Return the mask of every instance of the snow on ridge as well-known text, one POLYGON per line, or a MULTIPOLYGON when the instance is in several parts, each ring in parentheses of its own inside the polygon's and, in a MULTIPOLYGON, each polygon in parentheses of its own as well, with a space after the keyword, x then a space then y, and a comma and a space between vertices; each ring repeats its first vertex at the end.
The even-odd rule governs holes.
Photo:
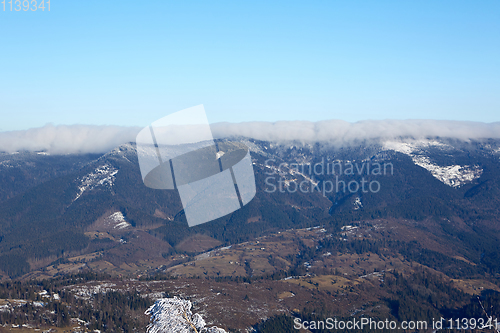
POLYGON ((443 166, 439 166, 430 162, 428 157, 422 156, 416 156, 412 157, 415 164, 422 167, 431 172, 433 176, 445 184, 452 187, 458 187, 464 184, 469 183, 478 178, 482 175, 483 170, 478 166, 474 166, 472 167, 468 165, 461 166, 459 165, 443 166))
POLYGON ((85 191, 93 189, 100 186, 105 186, 112 187, 114 184, 118 170, 108 164, 106 164, 98 167, 92 172, 80 179, 80 184, 78 187, 79 192, 77 194, 73 202, 80 198, 85 191))
POLYGON ((445 184, 452 187, 459 187, 481 177, 483 170, 478 166, 460 165, 440 166, 436 164, 433 164, 427 156, 416 154, 421 152, 421 148, 428 147, 450 147, 449 145, 433 140, 413 140, 415 141, 406 142, 388 141, 383 144, 384 149, 396 151, 410 156, 415 164, 429 171, 436 178, 445 184))
POLYGON ((448 145, 435 140, 411 140, 406 142, 398 141, 387 141, 383 143, 384 149, 397 151, 410 156, 414 152, 422 148, 427 147, 451 147, 448 145))
POLYGON ((119 155, 126 159, 126 156, 125 158, 124 154, 129 153, 137 154, 137 150, 135 144, 131 143, 126 143, 121 145, 120 145, 117 147, 108 152, 109 153, 104 154, 104 156, 117 155, 119 155))

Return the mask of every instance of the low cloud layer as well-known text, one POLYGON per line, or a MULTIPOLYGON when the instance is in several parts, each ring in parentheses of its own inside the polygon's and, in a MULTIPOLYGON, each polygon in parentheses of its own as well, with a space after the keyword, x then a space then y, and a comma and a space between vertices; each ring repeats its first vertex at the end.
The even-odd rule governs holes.
POLYGON ((244 136, 266 141, 273 141, 280 142, 293 140, 305 143, 310 142, 323 142, 335 145, 346 145, 358 142, 374 140, 387 140, 405 137, 417 139, 433 137, 444 137, 462 140, 493 138, 500 138, 500 122, 490 123, 455 121, 421 120, 370 120, 351 123, 340 120, 330 120, 317 122, 297 121, 286 121, 273 123, 263 122, 251 122, 235 124, 225 123, 213 124, 212 129, 215 137, 244 136))
POLYGON ((135 127, 103 126, 81 125, 59 126, 47 125, 40 128, 36 128, 20 131, 0 132, 0 151, 8 152, 25 151, 44 151, 53 154, 88 153, 104 153, 124 143, 135 141, 135 137, 141 128, 135 127))
MULTIPOLYGON (((423 120, 398 120, 364 121, 353 123, 337 120, 316 122, 296 121, 286 121, 271 123, 267 122, 227 123, 219 123, 211 125, 214 138, 233 137, 248 137, 260 140, 279 142, 298 141, 303 143, 314 142, 321 142, 336 145, 348 145, 353 143, 374 140, 388 140, 406 137, 417 139, 433 137, 444 137, 462 140, 493 138, 500 138, 500 122, 490 124, 474 122, 423 120)), ((43 127, 20 131, 0 132, 0 151, 8 152, 23 151, 44 151, 54 154, 81 153, 104 153, 122 144, 129 142, 134 142, 137 134, 142 128, 136 127, 102 126, 83 125, 59 126, 48 125, 43 127)))

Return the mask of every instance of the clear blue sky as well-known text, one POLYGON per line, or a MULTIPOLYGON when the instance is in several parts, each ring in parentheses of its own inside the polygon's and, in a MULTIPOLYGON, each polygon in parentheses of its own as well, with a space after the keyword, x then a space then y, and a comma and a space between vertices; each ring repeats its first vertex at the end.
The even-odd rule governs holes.
POLYGON ((3 11, 0 4, 0 131, 43 126, 47 123, 143 126, 170 113, 199 104, 204 104, 210 122, 344 119, 350 122, 367 119, 446 119, 491 122, 500 121, 500 1, 156 1, 52 1, 50 12, 3 11))

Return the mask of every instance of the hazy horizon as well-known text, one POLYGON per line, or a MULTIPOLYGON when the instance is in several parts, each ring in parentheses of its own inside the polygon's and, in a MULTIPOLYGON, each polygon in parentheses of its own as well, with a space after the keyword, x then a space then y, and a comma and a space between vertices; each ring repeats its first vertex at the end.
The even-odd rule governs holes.
MULTIPOLYGON (((304 121, 250 122, 233 123, 225 122, 211 124, 211 128, 214 138, 226 138, 243 137, 280 143, 293 142, 309 143, 314 142, 321 142, 339 146, 373 140, 378 141, 386 141, 401 138, 423 139, 440 137, 467 141, 468 140, 495 139, 500 138, 500 122, 489 123, 466 121, 434 120, 368 120, 351 123, 340 120, 331 120, 314 122, 304 121)), ((25 151, 44 151, 55 154, 78 153, 104 153, 122 144, 135 141, 137 135, 142 127, 135 127, 104 125, 56 125, 49 124, 42 127, 25 130, 0 132, 0 151, 6 152, 25 151)))

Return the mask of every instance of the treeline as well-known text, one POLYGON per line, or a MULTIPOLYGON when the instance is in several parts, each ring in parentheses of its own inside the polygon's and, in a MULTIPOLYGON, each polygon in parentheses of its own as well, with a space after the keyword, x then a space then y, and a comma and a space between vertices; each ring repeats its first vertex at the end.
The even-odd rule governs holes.
POLYGON ((13 280, 0 283, 0 298, 3 299, 39 300, 40 298, 36 295, 43 290, 45 290, 49 293, 55 292, 64 286, 79 284, 91 281, 102 281, 112 279, 109 274, 94 272, 89 270, 80 273, 57 277, 52 279, 24 281, 17 280, 13 280))
POLYGON ((287 333, 296 331, 294 328, 294 324, 293 319, 291 316, 283 314, 284 315, 277 315, 270 318, 254 326, 255 331, 258 333, 287 333))
POLYGON ((386 301, 391 310, 391 314, 399 321, 422 320, 428 320, 442 316, 447 309, 459 307, 468 302, 471 297, 455 287, 453 283, 436 274, 432 273, 428 270, 423 268, 417 268, 413 274, 408 274, 404 275, 396 271, 386 273, 384 277, 383 288, 392 296, 386 301))
POLYGON ((135 292, 122 292, 114 291, 92 295, 89 300, 76 297, 63 286, 79 284, 91 281, 98 281, 111 278, 107 275, 90 272, 83 273, 62 277, 53 280, 33 281, 11 281, 0 284, 0 299, 14 299, 16 304, 11 311, 0 312, 0 322, 4 324, 30 324, 34 326, 49 326, 66 327, 71 323, 69 318, 78 318, 86 322, 86 326, 91 330, 99 330, 103 332, 134 332, 144 328, 150 319, 143 312, 153 303, 151 299, 142 296, 135 292), (60 298, 54 298, 52 294, 58 294, 60 298), (44 289, 47 293, 40 294, 44 289))
POLYGON ((134 332, 145 327, 150 319, 142 313, 153 303, 150 299, 139 295, 135 292, 119 293, 121 292, 109 292, 95 295, 90 303, 85 300, 76 298, 70 293, 63 291, 60 292, 61 297, 60 301, 52 300, 31 301, 24 304, 18 304, 10 311, 6 311, 0 312, 0 321, 4 324, 14 324, 16 325, 27 324, 37 327, 50 326, 65 327, 71 324, 70 318, 77 318, 86 322, 86 327, 91 330, 99 330, 103 332, 134 332))
POLYGON ((11 277, 16 277, 24 274, 29 272, 30 266, 26 260, 24 256, 16 254, 11 253, 7 254, 0 255, 0 270, 1 270, 11 277))
MULTIPOLYGON (((383 321, 388 320, 397 322, 408 321, 426 321, 430 324, 434 318, 445 318, 445 320, 463 318, 486 319, 483 307, 489 311, 488 315, 500 321, 500 293, 489 290, 485 291, 479 296, 471 296, 456 288, 453 282, 424 268, 417 268, 413 274, 403 274, 396 271, 384 273, 382 289, 389 295, 381 301, 390 309, 390 313, 379 316, 370 313, 370 318, 383 321)), ((355 319, 359 320, 364 316, 362 311, 357 315, 346 316, 340 314, 328 304, 324 303, 307 306, 293 315, 302 321, 321 321, 326 322, 326 318, 334 318, 341 322, 355 319)), ((271 318, 267 321, 259 324, 256 328, 258 332, 288 332, 293 330, 286 331, 293 323, 293 317, 286 315, 271 318)), ((314 333, 322 333, 331 332, 331 330, 321 329, 309 329, 314 333)), ((363 330, 356 330, 362 332, 374 332, 367 327, 363 330)), ((353 330, 339 329, 335 332, 348 332, 353 330)), ((389 332, 394 331, 381 329, 380 332, 389 332)), ((354 286, 354 291, 359 292, 358 287, 354 286)))
POLYGON ((70 324, 70 312, 67 306, 61 302, 48 301, 38 305, 32 302, 28 302, 24 304, 20 304, 15 306, 12 311, 4 311, 0 312, 0 323, 11 325, 11 324, 18 325, 26 324, 28 323, 34 326, 45 326, 47 325, 60 327, 64 327, 70 324))
MULTIPOLYGON (((319 242, 319 249, 315 250, 311 249, 302 249, 301 254, 304 261, 308 261, 316 256, 320 253, 327 251, 334 253, 354 253, 358 254, 369 253, 382 254, 388 256, 393 256, 399 253, 406 259, 410 261, 414 261, 442 272, 447 275, 453 278, 469 278, 481 276, 488 273, 498 272, 496 268, 498 262, 489 262, 484 259, 475 266, 469 264, 461 260, 456 259, 435 251, 424 248, 418 241, 404 242, 397 240, 369 240, 365 239, 361 240, 344 241, 333 238, 329 238, 319 242)), ((498 250, 493 253, 498 254, 498 250)), ((492 259, 489 256, 485 258, 492 259)))
POLYGON ((99 330, 103 332, 133 332, 139 329, 146 327, 149 320, 147 316, 143 315, 144 311, 153 303, 151 299, 143 297, 136 292, 125 292, 111 291, 109 292, 95 294, 90 302, 85 300, 75 298, 71 293, 62 292, 62 299, 73 309, 70 313, 71 316, 83 320, 88 323, 87 327, 92 330, 99 330))

